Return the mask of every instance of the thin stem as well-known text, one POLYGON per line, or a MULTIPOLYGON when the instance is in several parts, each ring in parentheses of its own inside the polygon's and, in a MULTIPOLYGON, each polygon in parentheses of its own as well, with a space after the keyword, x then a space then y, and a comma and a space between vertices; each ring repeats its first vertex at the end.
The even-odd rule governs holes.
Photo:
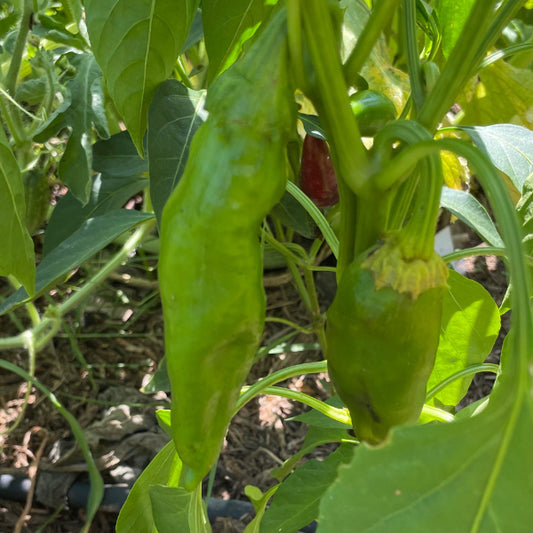
POLYGON ((473 365, 454 373, 442 381, 427 392, 425 401, 428 402, 437 395, 440 391, 444 389, 456 380, 483 372, 491 372, 497 374, 500 372, 500 366, 496 364, 482 363, 483 364, 473 365))
POLYGON ((492 255, 500 257, 506 257, 506 252, 505 248, 489 246, 479 248, 469 248, 455 251, 451 253, 445 255, 441 257, 446 263, 450 263, 464 258, 478 256, 485 256, 492 255))
POLYGON ((288 367, 275 372, 255 383, 252 386, 244 388, 242 393, 237 403, 236 412, 240 410, 243 406, 255 397, 262 393, 266 388, 296 376, 308 374, 327 372, 327 361, 321 361, 319 362, 301 364, 288 367))
POLYGON ((30 21, 33 9, 33 0, 22 0, 22 12, 14 48, 10 64, 4 83, 5 89, 13 96, 16 88, 16 84, 24 51, 26 46, 26 40, 30 27, 30 21))
POLYGON ((305 40, 312 61, 316 82, 312 88, 311 95, 330 144, 333 161, 338 179, 343 179, 354 192, 359 193, 364 189, 367 183, 367 154, 361 138, 357 122, 351 110, 345 81, 336 44, 336 40, 327 3, 322 0, 306 0, 302 12, 305 40))
POLYGON ((396 10, 400 3, 400 0, 380 0, 374 3, 373 8, 369 18, 361 34, 359 35, 355 46, 344 65, 345 79, 350 80, 355 79, 366 62, 372 50, 383 31, 390 22, 396 10))
POLYGON ((351 427, 351 419, 347 409, 343 408, 335 408, 323 402, 304 393, 280 387, 268 387, 262 390, 262 394, 284 397, 307 405, 328 417, 341 423, 351 427))
POLYGON ((411 96, 414 107, 415 116, 421 108, 424 102, 425 96, 422 80, 419 55, 418 51, 417 40, 416 11, 416 4, 415 0, 402 0, 402 8, 401 12, 402 16, 403 35, 405 40, 405 46, 407 63, 411 90, 411 96))
POLYGON ((450 413, 439 408, 425 404, 424 405, 422 411, 423 414, 429 415, 438 419, 444 422, 454 422, 454 416, 450 413))
POLYGON ((339 242, 334 232, 324 216, 318 208, 294 182, 288 180, 286 187, 287 192, 297 200, 312 218, 317 225, 330 249, 336 258, 339 256, 339 242))
POLYGON ((86 521, 80 533, 88 533, 90 524, 95 515, 104 493, 104 486, 102 478, 96 465, 93 458, 82 428, 76 418, 60 403, 52 392, 35 378, 31 376, 21 368, 7 361, 0 359, 0 367, 12 372, 18 375, 27 381, 30 382, 44 394, 58 411, 67 421, 81 450, 86 462, 90 481, 90 490, 87 509, 86 521))
POLYGON ((324 319, 321 312, 315 284, 313 272, 306 268, 304 268, 304 277, 309 296, 313 321, 313 329, 318 339, 324 353, 326 349, 326 339, 324 325, 324 319))
POLYGON ((155 224, 155 220, 151 219, 142 223, 126 242, 118 253, 101 269, 77 292, 72 295, 58 307, 58 312, 61 317, 74 308, 85 298, 117 268, 123 263, 144 238, 153 228, 155 224))

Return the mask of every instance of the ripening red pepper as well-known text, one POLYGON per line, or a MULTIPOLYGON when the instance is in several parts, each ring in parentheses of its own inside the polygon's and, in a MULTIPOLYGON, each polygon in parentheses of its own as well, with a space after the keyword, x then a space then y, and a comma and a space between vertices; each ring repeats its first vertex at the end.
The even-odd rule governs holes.
POLYGON ((302 190, 313 202, 318 207, 324 208, 329 207, 337 203, 339 199, 337 181, 328 146, 326 141, 308 134, 304 139, 301 162, 300 173, 300 186, 302 190))

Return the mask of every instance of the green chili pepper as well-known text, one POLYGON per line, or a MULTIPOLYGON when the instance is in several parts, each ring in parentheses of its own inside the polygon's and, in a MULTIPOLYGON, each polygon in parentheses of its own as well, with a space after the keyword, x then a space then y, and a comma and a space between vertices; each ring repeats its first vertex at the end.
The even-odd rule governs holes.
POLYGON ((393 426, 416 422, 424 403, 427 381, 433 368, 439 340, 443 292, 446 286, 447 266, 435 252, 429 259, 408 259, 403 255, 401 242, 391 236, 384 244, 356 260, 346 268, 340 280, 336 296, 329 310, 326 330, 328 370, 339 395, 350 411, 355 432, 359 439, 375 444, 383 441, 393 426))
POLYGON ((373 136, 389 122, 395 119, 397 114, 394 104, 386 95, 380 92, 372 90, 363 90, 355 93, 350 96, 350 104, 353 112, 357 119, 359 128, 362 136, 373 136))
POLYGON ((184 174, 165 206, 162 219, 159 276, 164 315, 166 354, 172 393, 171 421, 173 438, 183 465, 181 485, 192 491, 216 462, 242 386, 253 362, 264 326, 265 298, 262 282, 262 256, 259 235, 260 223, 284 193, 287 176, 285 147, 295 122, 294 91, 289 87, 286 60, 286 24, 284 12, 279 11, 244 56, 218 78, 208 90, 207 107, 211 114, 195 135, 184 174))

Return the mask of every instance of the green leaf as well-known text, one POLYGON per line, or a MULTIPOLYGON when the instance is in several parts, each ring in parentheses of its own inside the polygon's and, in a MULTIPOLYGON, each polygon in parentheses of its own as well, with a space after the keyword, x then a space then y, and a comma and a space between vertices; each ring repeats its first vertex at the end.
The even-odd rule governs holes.
POLYGON ((207 112, 204 108, 205 96, 205 91, 194 91, 185 87, 175 80, 165 80, 157 90, 149 110, 147 143, 149 155, 150 181, 150 194, 154 211, 159 223, 161 218, 163 208, 171 192, 177 184, 183 172, 188 157, 190 144, 194 134, 207 117, 207 112))
MULTIPOLYGON (((117 236, 154 217, 153 215, 131 210, 121 209, 110 212, 98 217, 89 219, 76 231, 50 252, 41 262, 37 268, 35 282, 35 295, 39 295, 58 280, 62 278, 114 240, 117 236)), ((19 289, 0 305, 0 315, 29 300, 27 292, 23 289, 19 289)))
MULTIPOLYGON (((444 295, 441 333, 435 366, 428 383, 428 390, 432 388, 451 375, 469 366, 483 362, 489 354, 498 335, 501 325, 498 307, 487 291, 480 284, 451 270, 448 280, 449 289, 444 295)), ((471 376, 456 380, 438 394, 430 403, 439 405, 456 406, 465 395, 472 380, 471 376)))
MULTIPOLYGON (((362 69, 361 74, 368 83, 369 88, 382 92, 392 100, 399 115, 406 104, 410 89, 408 75, 402 71, 394 67, 392 62, 390 48, 383 34, 376 43, 367 61, 362 69)), ((343 61, 347 58, 354 47, 358 37, 361 33, 369 18, 369 9, 364 0, 342 0, 339 4, 341 9, 345 10, 343 32, 342 53, 343 61)))
POLYGON ((91 196, 89 202, 84 205, 69 192, 59 201, 52 214, 45 235, 43 250, 43 255, 46 256, 55 248, 81 227, 88 220, 118 210, 133 196, 147 186, 148 179, 138 176, 117 177, 101 174, 95 174, 92 180, 91 196))
POLYGON ((97 142, 93 146, 93 170, 110 176, 117 177, 148 176, 148 162, 140 157, 128 133, 125 131, 112 135, 109 139, 97 142))
POLYGON ((172 440, 161 449, 144 470, 131 489, 118 517, 116 525, 116 533, 128 533, 136 531, 146 533, 157 533, 153 518, 150 494, 150 487, 163 484, 173 487, 178 485, 181 468, 181 463, 172 440))
POLYGON ((503 61, 498 61, 479 72, 477 76, 471 80, 457 100, 464 114, 462 124, 482 126, 505 123, 512 123, 533 129, 533 117, 530 111, 533 106, 533 72, 529 69, 518 69, 503 61))
POLYGON ((272 487, 264 494, 256 487, 248 485, 244 488, 246 496, 251 500, 255 511, 255 516, 245 529, 244 533, 259 533, 262 519, 266 510, 266 507, 270 499, 280 486, 276 484, 272 487))
POLYGON ((147 112, 155 90, 171 73, 181 48, 185 41, 200 0, 116 0, 112 2, 105 0, 86 0, 85 4, 87 25, 95 56, 102 69, 109 93, 122 117, 139 153, 144 155, 143 138, 147 124, 147 112))
POLYGON ((0 247, 2 251, 0 255, 0 275, 4 276, 13 275, 26 289, 32 295, 34 291, 35 270, 33 242, 25 224, 25 201, 24 188, 21 174, 17 161, 10 148, 2 128, 0 128, 0 214, 0 247))
MULTIPOLYGON (((467 132, 479 149, 484 152, 494 166, 509 177, 518 191, 522 191, 525 180, 533 173, 533 132, 524 127, 511 124, 495 124, 488 126, 464 127, 460 128, 467 132)), ((533 98, 531 103, 533 107, 533 98)))
POLYGON ((484 241, 493 246, 500 247, 504 247, 503 242, 491 218, 481 203, 473 196, 465 191, 443 187, 440 200, 441 206, 445 208, 473 229, 484 241))
POLYGON ((349 462, 352 456, 354 449, 353 445, 344 444, 322 461, 311 459, 298 468, 283 482, 277 490, 268 509, 263 516, 260 532, 269 533, 275 531, 279 533, 292 533, 311 523, 318 515, 320 499, 336 478, 339 465, 349 462))
POLYGON ((207 516, 205 505, 201 498, 201 486, 194 492, 189 492, 182 488, 173 486, 169 486, 155 485, 150 487, 149 490, 153 514, 158 533, 211 533, 211 528, 207 516))
POLYGON ((459 36, 471 10, 474 0, 462 0, 460 3, 455 0, 438 0, 437 7, 442 34, 442 50, 445 57, 448 58, 459 36))
POLYGON ((76 76, 65 84, 68 92, 63 103, 37 131, 34 139, 39 142, 46 142, 49 138, 65 128, 71 132, 58 168, 59 178, 67 185, 74 196, 84 205, 89 200, 91 184, 92 154, 92 125, 94 124, 100 136, 105 137, 109 136, 104 116, 103 103, 103 95, 101 85, 101 71, 91 54, 78 54, 71 57, 70 62, 76 69, 76 76))
MULTIPOLYGON (((357 448, 351 464, 340 467, 337 480, 323 498, 320 510, 320 533, 336 533, 350 530, 356 523, 358 533, 379 533, 425 531, 436 533, 525 533, 529 531, 532 517, 533 474, 533 404, 531 394, 531 379, 526 366, 529 343, 516 335, 517 342, 505 342, 502 354, 503 370, 497 381, 488 405, 479 415, 447 424, 431 424, 393 429, 390 441, 378 448, 362 445, 357 448)), ((531 336, 531 326, 525 333, 531 336)))
POLYGON ((226 69, 238 58, 245 42, 253 36, 271 9, 264 0, 233 0, 229 3, 218 0, 203 0, 202 5, 202 16, 204 32, 205 44, 209 59, 209 81, 213 80, 216 76, 226 69))
POLYGON ((315 238, 318 230, 316 224, 304 208, 290 193, 286 191, 279 203, 275 205, 270 214, 277 218, 285 226, 292 229, 300 235, 306 238, 311 239, 315 238))

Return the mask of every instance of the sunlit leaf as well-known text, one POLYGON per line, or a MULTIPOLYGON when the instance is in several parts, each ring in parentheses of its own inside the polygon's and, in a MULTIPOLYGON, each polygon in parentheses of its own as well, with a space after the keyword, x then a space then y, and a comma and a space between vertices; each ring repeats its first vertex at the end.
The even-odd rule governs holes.
MULTIPOLYGON (((433 387, 449 376, 471 365, 481 363, 485 360, 493 346, 500 329, 500 315, 497 305, 483 286, 451 270, 448 280, 449 287, 444 296, 441 332, 435 366, 428 383, 428 390, 433 387)), ((446 406, 456 406, 465 395, 472 380, 472 376, 457 380, 440 392, 431 403, 437 402, 446 406)))
POLYGON ((442 51, 447 59, 456 42, 469 15, 471 8, 475 0, 463 0, 459 2, 455 0, 438 0, 437 7, 442 33, 442 51))
MULTIPOLYGON (((381 37, 374 47, 361 73, 368 83, 370 89, 376 90, 384 93, 392 100, 399 115, 405 105, 410 89, 408 77, 406 73, 394 67, 390 56, 390 52, 385 38, 381 37)), ((343 59, 347 58, 354 46, 369 17, 369 8, 363 0, 341 0, 340 6, 345 12, 343 32, 343 59)))
POLYGON ((472 79, 458 98, 458 102, 464 114, 461 124, 482 126, 487 125, 506 123, 511 123, 524 126, 531 129, 533 125, 533 72, 529 69, 519 69, 503 61, 499 61, 480 71, 477 77, 472 79))
POLYGON ((218 0, 203 0, 202 5, 202 15, 205 43, 209 58, 209 76, 210 80, 230 66, 240 55, 244 43, 253 36, 271 9, 263 0, 233 0, 229 3, 218 0))
POLYGON ((176 452, 173 441, 170 441, 152 460, 139 477, 128 494, 128 498, 122 507, 116 523, 116 533, 129 533, 135 531, 149 533, 156 533, 155 524, 153 518, 150 494, 150 486, 165 484, 172 487, 178 485, 181 468, 181 462, 176 452))

